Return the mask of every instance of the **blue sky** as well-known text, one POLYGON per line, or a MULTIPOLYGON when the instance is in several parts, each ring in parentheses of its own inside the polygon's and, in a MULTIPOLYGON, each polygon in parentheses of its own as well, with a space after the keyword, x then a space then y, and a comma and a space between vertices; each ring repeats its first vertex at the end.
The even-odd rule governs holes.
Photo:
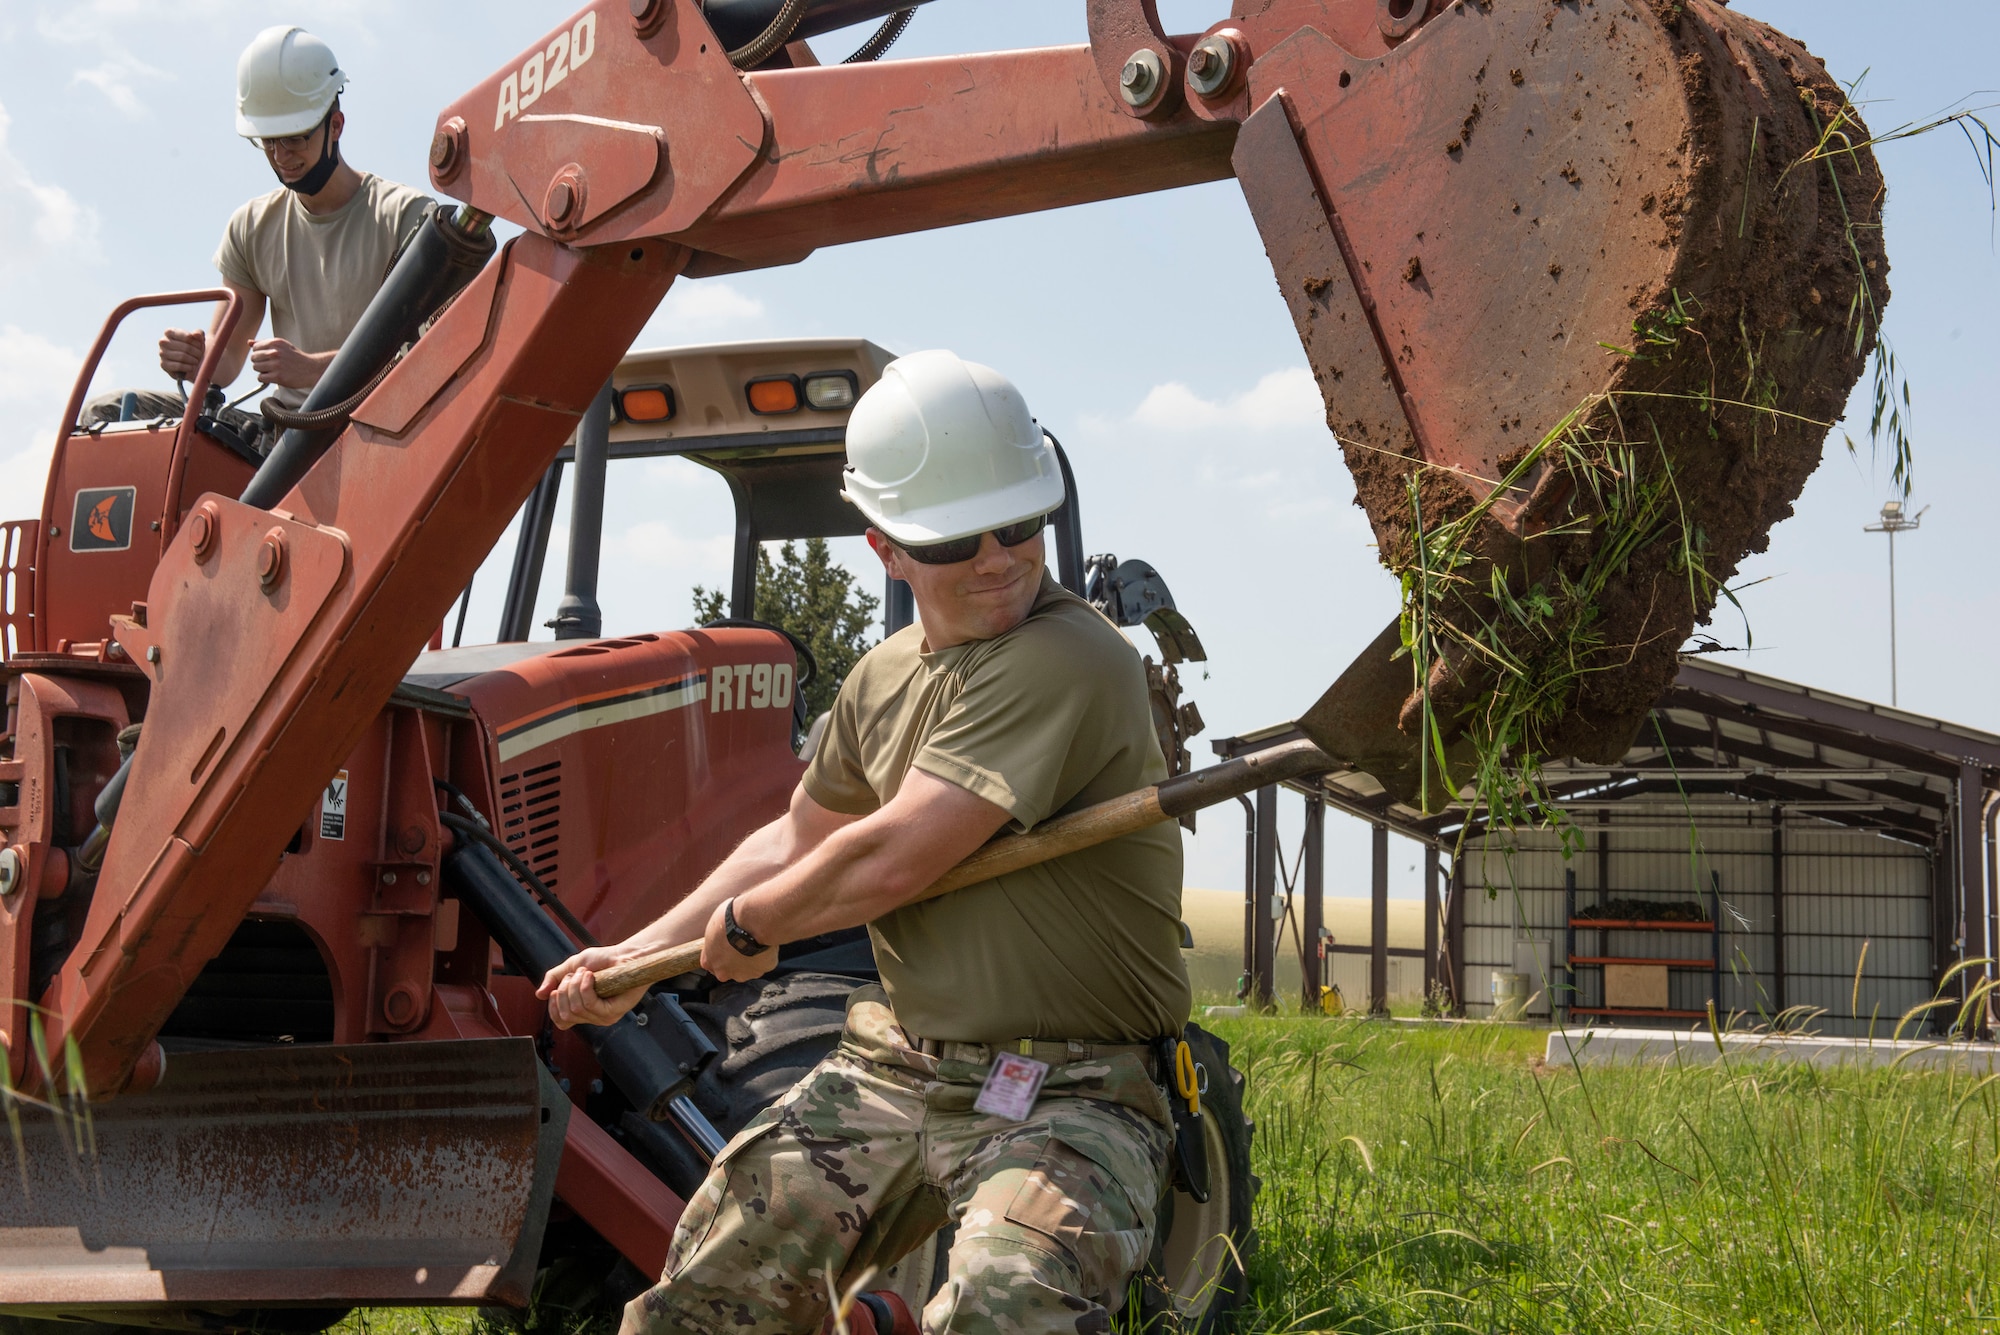
MULTIPOLYGON (((1087 547, 1156 562, 1212 652, 1207 676, 1187 683, 1217 737, 1299 713, 1395 610, 1394 582, 1381 570, 1239 191, 1229 183, 821 252, 798 266, 684 285, 668 296, 644 342, 855 333, 899 352, 943 345, 1009 374, 1076 463, 1087 547), (1118 323, 1122 295, 1160 278, 1204 284, 1214 305, 1205 330, 1173 322, 1134 338, 1118 323)), ((235 55, 263 25, 298 21, 328 40, 349 72, 347 153, 359 167, 419 185, 435 111, 524 49, 565 15, 562 4, 221 0, 0 0, 0 44, 10 74, 0 85, 0 511, 13 518, 37 510, 49 440, 80 358, 108 309, 130 293, 209 285, 222 223, 239 202, 272 186, 261 156, 232 134, 235 55)), ((1992 399, 2000 363, 2000 267, 1988 194, 1962 138, 1946 132, 1883 148, 1893 292, 1886 325, 1915 397, 1916 504, 1934 507, 1898 549, 1902 705, 2000 732, 2000 694, 1989 686, 2000 637, 1988 546, 2000 473, 1992 399)), ((1838 692, 1889 699, 1884 540, 1860 532, 1888 495, 1887 471, 1868 457, 1863 398, 1847 423, 1862 451, 1850 457, 1837 431, 1796 512, 1741 574, 1756 649, 1732 661, 1838 692)), ((1858 78, 1876 131, 2000 90, 2000 6, 1968 2, 1885 12, 1863 0, 1742 0, 1736 5, 1805 41, 1843 81, 1858 78)), ((609 518, 604 597, 611 631, 683 625, 691 586, 725 579, 730 515, 722 487, 689 467, 652 465, 619 480, 609 518)), ((1083 41, 1083 0, 942 0, 918 12, 898 56, 1083 41)), ((1234 887, 1241 879, 1240 825, 1224 809, 1189 844, 1189 883, 1234 887)), ((98 383, 159 384, 149 347, 161 322, 131 322, 98 383)), ((1329 893, 1366 893, 1365 832, 1339 819, 1330 832, 1329 893)), ((1222 0, 1161 0, 1170 27, 1199 30, 1224 12, 1222 0)), ((1398 844, 1396 892, 1412 892, 1414 853, 1398 844)), ((488 573, 474 620, 490 626, 499 581, 488 573)), ((825 54, 843 55, 857 33, 819 39, 825 54)), ((1719 617, 1717 638, 1741 645, 1741 624, 1719 617)))

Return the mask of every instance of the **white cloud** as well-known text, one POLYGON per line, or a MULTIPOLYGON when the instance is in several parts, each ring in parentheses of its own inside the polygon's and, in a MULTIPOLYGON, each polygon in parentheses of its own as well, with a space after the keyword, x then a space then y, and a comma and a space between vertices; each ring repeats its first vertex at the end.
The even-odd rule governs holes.
POLYGON ((689 537, 665 521, 651 520, 638 523, 620 533, 607 535, 607 544, 618 554, 636 564, 689 572, 698 578, 702 570, 729 570, 732 552, 732 541, 728 536, 689 537))
POLYGON ((636 347, 668 347, 703 341, 719 336, 750 337, 760 332, 753 326, 767 314, 762 301, 719 279, 676 282, 635 341, 636 347))
POLYGON ((97 260, 98 217, 94 210, 77 202, 63 187, 36 181, 6 143, 11 120, 4 105, 0 105, 0 277, 44 259, 59 256, 97 260))
POLYGON ((167 80, 173 76, 121 50, 94 68, 76 70, 72 77, 72 85, 85 84, 95 88, 122 114, 134 120, 150 116, 151 111, 140 99, 134 87, 140 82, 167 80))
POLYGON ((22 519, 38 509, 52 451, 55 427, 78 368, 79 356, 41 336, 10 324, 0 327, 0 519, 22 519))
POLYGON ((1249 390, 1222 400, 1206 400, 1182 382, 1174 381, 1155 386, 1133 412, 1132 420, 1141 425, 1168 431, 1190 431, 1232 427, 1266 430, 1323 425, 1325 410, 1311 372, 1300 366, 1267 373, 1249 390))
POLYGON ((61 397, 69 391, 78 366, 78 354, 43 337, 12 324, 0 326, 0 405, 23 405, 39 401, 52 401, 59 407, 61 397))
MULTIPOLYGON (((58 4, 43 4, 36 17, 37 34, 48 40, 68 44, 101 43, 127 35, 138 25, 157 24, 184 30, 193 22, 212 32, 219 28, 256 30, 267 23, 300 21, 283 16, 271 18, 261 0, 65 0, 58 4)), ((396 7, 392 0, 319 0, 307 24, 317 27, 355 24, 366 18, 392 15, 396 7)))

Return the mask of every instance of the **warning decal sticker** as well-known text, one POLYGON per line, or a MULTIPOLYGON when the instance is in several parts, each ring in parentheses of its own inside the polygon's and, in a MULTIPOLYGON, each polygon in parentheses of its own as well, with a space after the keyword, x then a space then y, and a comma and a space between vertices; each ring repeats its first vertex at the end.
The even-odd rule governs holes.
POLYGON ((124 550, 130 548, 136 489, 130 486, 80 489, 76 496, 69 537, 71 552, 91 552, 124 550))
POLYGON ((321 838, 344 841, 344 837, 349 788, 349 772, 344 769, 337 773, 328 785, 323 795, 319 833, 321 838))

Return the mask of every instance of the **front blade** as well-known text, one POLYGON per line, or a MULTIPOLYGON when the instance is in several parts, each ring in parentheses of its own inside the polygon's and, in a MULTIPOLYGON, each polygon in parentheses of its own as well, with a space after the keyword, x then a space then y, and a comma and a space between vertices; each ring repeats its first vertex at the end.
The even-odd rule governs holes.
MULTIPOLYGON (((1409 657, 1403 654, 1400 621, 1391 620, 1297 723, 1302 732, 1329 755, 1374 777, 1399 802, 1416 806, 1428 784, 1430 808, 1435 809, 1455 796, 1434 755, 1426 757, 1421 739, 1399 727, 1400 710, 1413 691, 1413 671, 1409 657)), ((1468 748, 1460 743, 1447 748, 1446 759, 1459 769, 1467 758, 1468 748)))
POLYGON ((134 1319, 192 1306, 527 1302, 570 1108, 524 1038, 343 1046, 277 1047, 174 1055, 156 1089, 87 1108, 74 1118, 23 1105, 18 1141, 0 1121, 0 1310, 41 1317, 77 1307, 139 1309, 134 1319))

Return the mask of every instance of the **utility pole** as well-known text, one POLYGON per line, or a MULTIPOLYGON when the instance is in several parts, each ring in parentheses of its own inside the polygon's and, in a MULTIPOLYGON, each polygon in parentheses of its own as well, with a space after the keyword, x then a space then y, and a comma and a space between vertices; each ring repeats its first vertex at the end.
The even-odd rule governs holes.
POLYGON ((1913 515, 1906 515, 1904 502, 1892 500, 1884 503, 1880 513, 1880 523, 1863 527, 1865 532, 1879 532, 1888 534, 1889 560, 1889 636, 1891 676, 1891 702, 1894 707, 1898 702, 1896 639, 1896 610, 1894 540, 1897 533, 1917 530, 1929 506, 1913 515))

